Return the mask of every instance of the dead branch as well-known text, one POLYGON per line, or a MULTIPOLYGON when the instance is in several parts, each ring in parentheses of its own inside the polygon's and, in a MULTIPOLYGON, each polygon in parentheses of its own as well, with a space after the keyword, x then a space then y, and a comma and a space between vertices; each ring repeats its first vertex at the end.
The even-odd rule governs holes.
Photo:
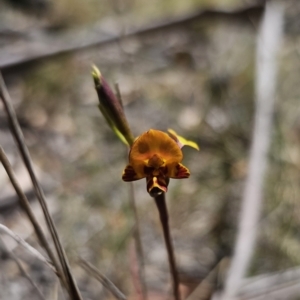
POLYGON ((184 26, 198 20, 210 20, 214 18, 236 20, 252 25, 249 19, 252 15, 259 18, 264 8, 263 4, 259 4, 238 9, 224 10, 213 10, 209 9, 203 10, 187 15, 170 20, 158 22, 154 26, 153 24, 131 29, 125 34, 117 34, 113 36, 101 35, 101 24, 97 24, 92 28, 83 29, 75 32, 70 31, 66 31, 55 36, 46 34, 46 32, 40 32, 38 40, 29 39, 29 43, 24 41, 24 47, 20 47, 19 51, 14 44, 12 50, 7 46, 5 51, 0 54, 0 67, 2 70, 29 62, 33 62, 42 59, 79 51, 94 47, 98 47, 117 42, 124 38, 136 36, 141 36, 155 32, 179 26, 184 26))

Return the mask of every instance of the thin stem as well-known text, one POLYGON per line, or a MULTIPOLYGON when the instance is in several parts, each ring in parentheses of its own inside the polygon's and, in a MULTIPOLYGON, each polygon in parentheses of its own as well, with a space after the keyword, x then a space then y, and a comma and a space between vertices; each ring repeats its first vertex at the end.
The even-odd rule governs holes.
POLYGON ((179 282, 176 264, 173 245, 169 228, 168 218, 168 212, 166 204, 165 193, 162 193, 154 198, 158 209, 163 230, 164 237, 165 243, 167 250, 170 269, 171 274, 173 282, 173 292, 175 300, 180 300, 179 287, 179 282))
POLYGON ((13 239, 20 245, 24 248, 36 258, 41 261, 49 267, 56 273, 56 271, 52 264, 39 252, 25 241, 20 237, 13 232, 8 228, 2 224, 0 224, 0 232, 9 236, 13 239))
POLYGON ((28 199, 24 193, 14 174, 12 167, 4 151, 0 145, 0 160, 7 173, 10 180, 19 198, 19 201, 21 206, 27 215, 29 219, 33 226, 39 241, 42 246, 43 246, 52 262, 56 269, 59 265, 57 260, 52 251, 45 235, 34 214, 29 203, 28 199))
POLYGON ((57 265, 57 270, 61 275, 62 281, 66 283, 66 286, 71 298, 77 300, 82 300, 78 287, 72 274, 70 268, 66 255, 61 243, 55 226, 52 218, 49 212, 48 208, 43 191, 37 178, 35 173, 30 155, 22 132, 13 107, 11 103, 10 97, 5 84, 1 72, 0 74, 0 97, 2 100, 8 117, 11 130, 19 149, 21 155, 25 165, 27 169, 33 184, 35 191, 36 196, 39 201, 45 217, 47 225, 54 243, 60 261, 61 267, 60 269, 57 265))

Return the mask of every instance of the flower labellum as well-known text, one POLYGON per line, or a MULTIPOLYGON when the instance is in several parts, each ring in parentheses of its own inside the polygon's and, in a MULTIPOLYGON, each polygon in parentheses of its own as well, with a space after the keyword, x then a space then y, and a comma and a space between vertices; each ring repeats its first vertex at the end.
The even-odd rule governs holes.
POLYGON ((183 156, 181 149, 181 145, 177 142, 176 138, 158 130, 150 129, 150 130, 142 134, 132 144, 129 154, 129 163, 124 170, 122 178, 125 181, 133 181, 146 178, 148 193, 153 197, 167 191, 170 178, 179 179, 188 178, 190 174, 189 170, 184 166, 181 163, 183 156))

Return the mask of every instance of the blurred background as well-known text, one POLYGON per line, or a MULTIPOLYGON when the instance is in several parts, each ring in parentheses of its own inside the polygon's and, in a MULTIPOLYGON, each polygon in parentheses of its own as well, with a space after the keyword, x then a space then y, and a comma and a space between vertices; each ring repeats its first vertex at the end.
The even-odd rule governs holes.
MULTIPOLYGON (((184 164, 192 171, 189 180, 171 181, 167 199, 182 292, 188 295, 221 260, 217 278, 211 283, 210 290, 222 287, 224 273, 234 245, 242 193, 246 176, 254 114, 255 48, 259 24, 264 8, 264 2, 252 0, 167 0, 163 1, 131 0, 59 0, 0 0, 0 67, 7 85, 53 217, 84 299, 114 299, 110 292, 81 268, 77 262, 79 256, 90 262, 117 285, 131 299, 137 299, 133 266, 137 263, 134 253, 133 240, 134 216, 130 202, 129 185, 121 180, 122 171, 127 163, 127 149, 113 134, 97 108, 98 101, 91 75, 91 65, 96 64, 112 88, 116 81, 119 85, 127 118, 136 137, 150 128, 162 130, 173 129, 179 134, 198 143, 200 152, 184 147, 184 164)), ((268 170, 264 186, 263 212, 259 224, 258 241, 248 276, 254 276, 296 268, 300 263, 299 212, 300 148, 300 45, 299 0, 289 0, 285 6, 284 37, 278 59, 278 75, 276 103, 268 170)), ((146 183, 142 180, 134 183, 143 248, 145 253, 145 270, 149 299, 166 299, 171 289, 168 262, 156 205, 146 191, 146 183)), ((11 257, 11 252, 18 257, 25 269, 47 299, 55 299, 61 292, 53 272, 19 247, 9 237, 0 236, 0 299, 41 299, 11 257)), ((0 221, 43 253, 37 242, 31 225, 22 211, 5 171, 0 169, 0 221)), ((40 222, 44 221, 27 174, 10 133, 5 112, 1 102, 0 107, 0 142, 7 154, 40 222)))

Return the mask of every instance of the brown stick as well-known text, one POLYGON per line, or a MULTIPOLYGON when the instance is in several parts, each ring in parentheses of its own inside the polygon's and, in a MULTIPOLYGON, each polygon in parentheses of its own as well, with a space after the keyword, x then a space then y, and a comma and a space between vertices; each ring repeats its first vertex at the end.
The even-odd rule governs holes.
POLYGON ((166 204, 165 193, 162 193, 154 198, 158 209, 163 230, 164 237, 165 243, 167 250, 170 270, 173 282, 173 292, 175 300, 180 300, 179 287, 179 281, 177 271, 175 258, 173 245, 169 228, 168 218, 168 212, 166 204))
POLYGON ((27 147, 25 143, 24 137, 22 132, 13 107, 11 103, 10 97, 1 74, 0 72, 0 98, 2 99, 8 118, 12 133, 14 137, 22 158, 32 181, 36 196, 39 201, 45 217, 47 225, 54 243, 59 259, 61 266, 57 271, 61 273, 61 277, 64 283, 66 283, 66 287, 72 300, 82 300, 80 293, 74 278, 71 272, 69 264, 64 250, 61 243, 55 226, 52 218, 49 212, 48 208, 43 191, 37 178, 34 171, 33 166, 29 152, 27 147))

